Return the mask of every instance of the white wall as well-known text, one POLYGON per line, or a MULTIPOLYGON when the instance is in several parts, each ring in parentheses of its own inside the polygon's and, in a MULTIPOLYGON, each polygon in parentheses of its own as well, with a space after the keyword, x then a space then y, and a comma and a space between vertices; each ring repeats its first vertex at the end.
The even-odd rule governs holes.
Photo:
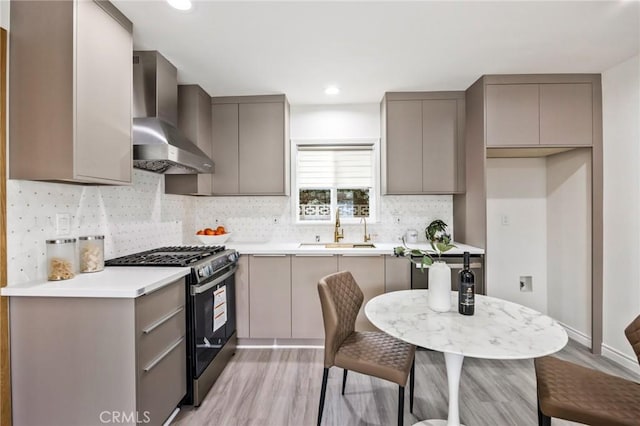
POLYGON ((321 138, 326 139, 337 138, 380 138, 380 104, 366 104, 346 105, 319 105, 291 106, 290 139, 311 139, 321 138))
POLYGON ((636 56, 604 72, 602 76, 603 92, 604 178, 604 295, 603 330, 603 354, 640 371, 634 354, 624 335, 623 331, 630 321, 640 313, 640 278, 638 270, 638 261, 640 257, 640 71, 640 58, 636 56))
POLYGON ((547 230, 548 314, 568 328, 570 336, 586 345, 590 345, 591 329, 591 290, 592 286, 591 261, 591 207, 591 151, 587 149, 577 149, 547 157, 547 230))
POLYGON ((547 256, 546 167, 546 158, 496 158, 487 160, 487 254, 487 294, 522 304, 543 313, 547 313, 547 256), (520 292, 519 278, 524 275, 533 276, 533 287, 531 292, 520 292), (502 224, 503 217, 508 220, 508 224, 502 224))

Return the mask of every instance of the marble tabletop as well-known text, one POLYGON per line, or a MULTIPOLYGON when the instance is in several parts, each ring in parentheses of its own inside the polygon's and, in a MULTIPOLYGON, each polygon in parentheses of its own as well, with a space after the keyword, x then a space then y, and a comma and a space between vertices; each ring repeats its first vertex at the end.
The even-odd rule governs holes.
POLYGON ((457 313, 457 292, 451 293, 452 307, 450 311, 442 313, 432 311, 428 306, 428 290, 407 290, 387 293, 374 298, 365 305, 365 315, 379 329, 406 342, 438 351, 470 357, 489 359, 516 359, 533 358, 555 353, 564 347, 568 340, 567 332, 554 320, 548 316, 521 305, 492 297, 476 295, 475 314, 471 316, 465 316, 457 313))

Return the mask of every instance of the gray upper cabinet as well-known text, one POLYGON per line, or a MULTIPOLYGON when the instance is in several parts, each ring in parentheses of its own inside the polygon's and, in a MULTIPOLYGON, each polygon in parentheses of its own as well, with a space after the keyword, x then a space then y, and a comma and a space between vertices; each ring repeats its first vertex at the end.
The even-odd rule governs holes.
POLYGON ((592 88, 590 83, 577 83, 573 84, 540 84, 540 145, 592 145, 593 137, 593 113, 592 88))
POLYGON ((486 124, 486 142, 488 147, 557 146, 591 146, 593 142, 593 117, 594 113, 593 94, 593 84, 589 82, 570 82, 570 75, 559 78, 557 83, 538 83, 536 77, 532 77, 530 82, 526 82, 527 76, 521 76, 522 83, 514 84, 488 83, 485 88, 486 124))
POLYGON ((450 194, 464 192, 463 160, 464 154, 464 92, 408 92, 406 93, 387 93, 381 104, 382 119, 382 186, 383 194, 450 194))
POLYGON ((212 126, 214 165, 213 186, 213 193, 222 195, 227 194, 239 194, 238 175, 239 165, 238 134, 239 129, 238 104, 234 103, 220 104, 212 104, 212 126))
POLYGON ((109 2, 74 1, 70 2, 11 2, 9 127, 10 131, 10 177, 14 179, 48 180, 84 183, 127 184, 131 182, 132 166, 131 121, 132 89, 132 23, 109 2))
MULTIPOLYGON (((179 85, 178 90, 178 127, 190 141, 194 142, 208 157, 213 157, 212 134, 212 109, 211 98, 199 85, 179 85)), ((177 175, 166 174, 165 179, 165 192, 172 194, 205 195, 212 195, 212 174, 193 174, 177 175)))
POLYGON ((528 145, 534 145, 539 143, 539 89, 537 84, 511 84, 509 85, 487 85, 486 90, 486 127, 488 144, 495 146, 528 145))
POLYGON ((271 96, 256 96, 213 98, 212 114, 213 138, 213 156, 215 163, 213 182, 213 194, 218 195, 289 195, 289 106, 284 94, 271 96))

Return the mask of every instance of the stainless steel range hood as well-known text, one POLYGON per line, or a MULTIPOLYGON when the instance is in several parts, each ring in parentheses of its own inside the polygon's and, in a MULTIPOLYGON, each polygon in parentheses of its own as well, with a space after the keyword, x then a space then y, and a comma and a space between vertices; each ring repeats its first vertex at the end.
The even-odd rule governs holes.
POLYGON ((133 58, 133 69, 134 109, 133 130, 133 147, 134 167, 159 173, 172 174, 184 174, 213 173, 213 161, 177 128, 177 69, 157 51, 135 51, 133 58))

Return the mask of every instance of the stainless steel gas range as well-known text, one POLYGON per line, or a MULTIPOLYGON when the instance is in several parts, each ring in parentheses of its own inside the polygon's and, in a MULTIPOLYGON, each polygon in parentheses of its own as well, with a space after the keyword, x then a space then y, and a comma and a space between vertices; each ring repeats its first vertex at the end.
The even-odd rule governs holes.
POLYGON ((191 269, 185 290, 187 303, 186 327, 187 339, 187 393, 182 404, 199 406, 205 396, 235 351, 236 345, 235 273, 237 269, 238 254, 235 250, 227 249, 223 246, 175 246, 156 249, 108 260, 106 266, 189 266, 191 269))

